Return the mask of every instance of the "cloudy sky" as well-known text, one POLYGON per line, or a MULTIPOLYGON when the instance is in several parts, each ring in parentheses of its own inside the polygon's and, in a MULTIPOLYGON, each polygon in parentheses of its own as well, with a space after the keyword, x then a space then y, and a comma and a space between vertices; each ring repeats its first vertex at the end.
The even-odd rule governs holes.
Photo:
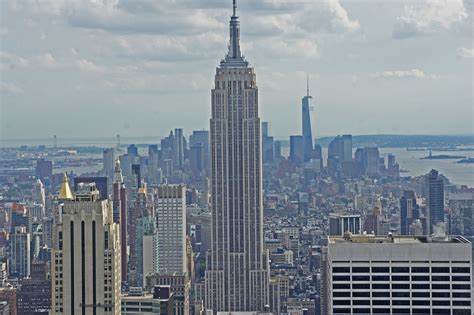
MULTIPOLYGON (((226 52, 228 40, 228 20, 231 13, 231 0, 2 0, 1 5, 0 87, 1 91, 0 138, 48 138, 55 134, 59 137, 112 137, 119 132, 123 137, 142 136, 162 137, 175 127, 183 127, 187 133, 194 129, 208 128, 210 112, 210 92, 216 67, 226 52)), ((465 134, 474 132, 473 77, 473 48, 472 19, 474 4, 472 0, 239 0, 243 52, 257 71, 262 118, 271 122, 271 132, 280 138, 300 131, 300 103, 306 89, 306 73, 310 73, 311 91, 315 101, 316 135, 393 133, 400 134, 465 134)))

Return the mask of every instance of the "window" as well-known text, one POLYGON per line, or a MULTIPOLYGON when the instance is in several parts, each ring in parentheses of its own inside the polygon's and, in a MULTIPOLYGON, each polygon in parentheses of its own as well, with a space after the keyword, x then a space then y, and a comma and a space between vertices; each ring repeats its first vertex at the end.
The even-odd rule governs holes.
POLYGON ((352 272, 355 273, 369 273, 369 267, 352 267, 352 272))
POLYGON ((429 273, 430 271, 429 272, 429 267, 412 267, 412 273, 429 273))
POLYGON ((392 267, 391 270, 392 268, 392 273, 409 273, 409 267, 392 267))
POLYGON ((389 267, 372 267, 372 273, 389 273, 389 267))

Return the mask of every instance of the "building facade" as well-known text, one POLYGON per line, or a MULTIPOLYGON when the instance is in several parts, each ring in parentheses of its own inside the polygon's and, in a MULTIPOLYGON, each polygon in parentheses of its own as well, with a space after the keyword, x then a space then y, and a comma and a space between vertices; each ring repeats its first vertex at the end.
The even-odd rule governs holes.
POLYGON ((70 191, 66 178, 58 196, 62 204, 55 214, 55 219, 52 258, 52 314, 61 314, 74 315, 82 314, 91 315, 120 314, 121 275, 120 244, 119 225, 113 222, 112 204, 107 200, 101 200, 95 184, 79 184, 78 189, 74 195, 70 191))
POLYGON ((472 273, 471 269, 472 253, 471 243, 461 236, 436 238, 415 236, 379 236, 369 235, 349 236, 328 238, 328 246, 322 252, 322 265, 321 314, 423 314, 464 315, 471 314, 472 273))
POLYGON ((241 54, 240 45, 240 23, 236 13, 236 4, 234 0, 234 11, 230 23, 230 41, 228 54, 216 70, 215 86, 212 91, 211 143, 211 178, 212 246, 207 260, 206 277, 206 308, 215 311, 263 311, 269 300, 268 295, 269 280, 268 273, 268 258, 263 245, 263 203, 262 198, 261 123, 258 112, 258 91, 255 72, 241 54))

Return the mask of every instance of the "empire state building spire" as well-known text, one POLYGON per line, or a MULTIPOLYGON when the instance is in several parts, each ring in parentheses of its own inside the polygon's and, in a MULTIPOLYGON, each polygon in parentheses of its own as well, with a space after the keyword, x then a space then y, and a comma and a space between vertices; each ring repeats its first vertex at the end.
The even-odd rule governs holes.
POLYGON ((233 14, 231 17, 229 25, 230 35, 230 39, 228 48, 228 52, 225 58, 226 59, 221 62, 221 66, 226 67, 244 67, 249 66, 242 55, 240 45, 240 23, 239 19, 237 15, 237 5, 236 0, 233 0, 233 14))

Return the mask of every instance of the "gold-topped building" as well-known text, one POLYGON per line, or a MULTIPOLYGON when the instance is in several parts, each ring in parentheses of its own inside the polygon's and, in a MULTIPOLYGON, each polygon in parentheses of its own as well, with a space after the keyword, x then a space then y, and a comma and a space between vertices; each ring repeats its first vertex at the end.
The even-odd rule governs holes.
POLYGON ((72 315, 76 314, 97 315, 104 315, 121 314, 121 277, 120 242, 119 225, 113 222, 112 203, 108 200, 100 200, 99 193, 94 183, 87 184, 81 183, 76 192, 72 193, 65 174, 63 183, 59 192, 58 199, 62 202, 56 210, 53 229, 52 260, 52 314, 63 314, 72 315))

